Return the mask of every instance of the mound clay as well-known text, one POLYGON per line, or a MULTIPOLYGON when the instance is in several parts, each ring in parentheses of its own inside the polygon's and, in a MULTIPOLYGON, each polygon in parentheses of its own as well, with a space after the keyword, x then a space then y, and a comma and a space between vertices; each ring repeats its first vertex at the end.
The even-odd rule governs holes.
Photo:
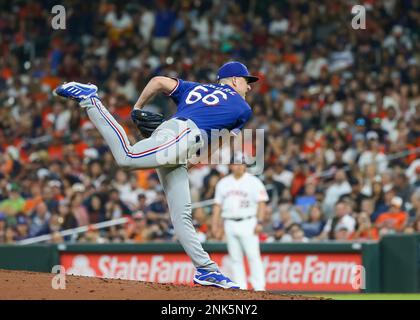
POLYGON ((267 292, 258 292, 238 290, 229 290, 210 287, 180 285, 164 284, 124 280, 74 276, 66 275, 66 289, 53 289, 52 285, 53 279, 56 274, 21 271, 0 270, 0 300, 319 300, 319 298, 313 298, 297 295, 275 294, 267 292))

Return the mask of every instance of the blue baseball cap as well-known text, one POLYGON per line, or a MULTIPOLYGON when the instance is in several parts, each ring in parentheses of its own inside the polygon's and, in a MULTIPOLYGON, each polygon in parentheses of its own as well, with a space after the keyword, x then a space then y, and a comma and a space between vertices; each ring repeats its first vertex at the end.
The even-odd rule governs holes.
POLYGON ((366 122, 364 118, 358 118, 355 123, 357 127, 358 126, 365 126, 366 124, 366 122))
POLYGON ((21 215, 17 216, 16 219, 17 225, 26 225, 28 224, 28 220, 25 216, 21 215))
POLYGON ((284 229, 284 227, 283 223, 279 222, 275 222, 273 225, 273 229, 276 231, 284 229))
POLYGON ((252 83, 258 81, 259 77, 251 75, 250 74, 246 66, 243 64, 237 61, 233 61, 226 63, 222 66, 219 69, 217 75, 217 80, 230 77, 242 77, 246 78, 248 83, 252 83))

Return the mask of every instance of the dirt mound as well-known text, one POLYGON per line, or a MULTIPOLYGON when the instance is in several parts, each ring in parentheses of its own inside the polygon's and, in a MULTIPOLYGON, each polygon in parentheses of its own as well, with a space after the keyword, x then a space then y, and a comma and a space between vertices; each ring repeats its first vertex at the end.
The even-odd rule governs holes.
POLYGON ((164 284, 124 280, 74 276, 66 276, 66 289, 53 289, 52 283, 53 279, 56 274, 22 271, 0 270, 0 300, 15 300, 19 299, 32 300, 100 300, 104 299, 115 300, 320 300, 317 298, 312 298, 296 295, 274 294, 266 292, 258 292, 238 290, 228 290, 209 287, 180 285, 164 284))

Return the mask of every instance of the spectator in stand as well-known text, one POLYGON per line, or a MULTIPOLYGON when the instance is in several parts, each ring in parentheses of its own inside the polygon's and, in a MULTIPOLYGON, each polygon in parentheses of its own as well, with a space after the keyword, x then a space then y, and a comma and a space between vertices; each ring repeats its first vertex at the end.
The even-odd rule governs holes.
POLYGON ((106 212, 104 204, 101 200, 100 196, 98 194, 94 194, 86 200, 86 207, 89 217, 89 223, 93 224, 105 221, 106 217, 106 212))
POLYGON ((346 194, 351 193, 352 189, 347 179, 345 171, 341 169, 336 171, 334 176, 334 180, 332 184, 328 187, 325 193, 325 197, 323 205, 323 210, 329 215, 331 214, 336 203, 342 195, 346 194))
POLYGON ((109 12, 105 17, 105 23, 108 29, 108 34, 109 38, 112 42, 117 43, 124 37, 128 37, 134 28, 132 17, 128 13, 124 12, 124 8, 122 3, 117 3, 114 10, 109 12))
POLYGON ((371 222, 373 222, 372 215, 374 211, 375 207, 375 202, 372 197, 368 197, 364 199, 363 199, 361 204, 360 211, 361 212, 365 212, 368 216, 371 222))
POLYGON ((274 170, 272 166, 269 167, 265 169, 263 181, 267 191, 270 201, 277 201, 279 196, 284 192, 285 186, 284 184, 274 179, 274 170), (268 189, 267 186, 271 186, 268 189))
POLYGON ((34 212, 30 215, 31 219, 31 222, 29 232, 29 234, 32 238, 41 234, 41 230, 48 222, 51 216, 51 214, 48 210, 48 208, 45 203, 46 202, 40 202, 35 208, 34 212))
POLYGON ((286 233, 282 236, 281 241, 282 242, 296 242, 305 243, 309 242, 309 238, 305 237, 304 232, 299 224, 293 223, 290 227, 286 229, 286 233))
POLYGON ((320 205, 318 203, 316 204, 311 206, 309 210, 308 218, 307 220, 303 222, 301 226, 304 232, 305 237, 309 238, 310 239, 315 238, 320 235, 324 228, 326 222, 320 205))
MULTIPOLYGON (((52 188, 46 184, 45 183, 42 192, 42 198, 45 203, 47 206, 49 211, 52 212, 57 210, 59 202, 59 200, 54 198, 53 191, 52 193, 52 188)), ((78 186, 82 187, 84 186, 83 185, 77 184, 75 184, 75 188, 80 187, 78 186)), ((82 193, 84 190, 84 188, 82 188, 82 193)))
POLYGON ((167 214, 168 213, 167 209, 167 205, 165 197, 163 191, 159 191, 156 198, 146 209, 147 214, 147 218, 149 222, 159 222, 163 220, 164 222, 168 222, 170 218, 167 214))
POLYGON ((175 24, 176 15, 174 11, 162 2, 158 2, 158 9, 155 15, 155 22, 152 33, 153 35, 153 49, 159 53, 163 53, 167 50, 170 43, 170 38, 172 35, 172 29, 174 22, 175 24))
POLYGON ((147 219, 149 224, 157 225, 162 233, 162 236, 169 236, 169 233, 172 226, 165 196, 163 191, 159 191, 157 196, 154 202, 153 202, 147 207, 146 214, 147 219))
POLYGON ((129 223, 124 225, 116 226, 112 226, 107 229, 109 230, 105 230, 104 234, 109 241, 110 242, 115 243, 119 243, 126 242, 128 238, 127 229, 130 225, 130 220, 132 223, 131 217, 128 217, 129 221, 129 223))
POLYGON ((109 197, 105 205, 106 215, 106 220, 110 220, 119 218, 125 215, 131 215, 132 213, 131 209, 121 200, 119 194, 118 190, 112 188, 109 192, 109 197))
POLYGON ((389 105, 386 110, 386 116, 382 119, 381 123, 381 127, 384 131, 389 133, 391 135, 395 134, 394 133, 395 128, 396 130, 398 120, 397 113, 395 106, 391 105, 389 105))
POLYGON ((204 182, 203 191, 202 189, 201 199, 204 200, 209 200, 214 198, 216 186, 220 178, 220 174, 218 173, 214 173, 216 174, 210 174, 208 179, 207 182, 208 183, 204 182))
POLYGON ((377 133, 377 134, 379 138, 379 142, 382 144, 386 143, 386 139, 388 138, 389 132, 381 128, 381 118, 377 117, 376 117, 372 119, 372 123, 371 130, 377 133))
POLYGON ((294 206, 292 198, 290 194, 289 194, 287 190, 286 189, 279 201, 278 211, 275 212, 275 214, 279 214, 281 217, 282 213, 287 212, 291 217, 292 222, 301 223, 306 217, 300 209, 301 208, 294 206))
MULTIPOLYGON (((411 163, 405 171, 405 173, 407 177, 412 185, 416 183, 416 181, 420 181, 420 159, 417 159, 411 162, 411 163)), ((419 133, 420 135, 420 130, 419 133)))
POLYGON ((106 176, 103 171, 101 162, 98 160, 93 160, 89 162, 88 167, 88 174, 91 179, 91 183, 97 188, 99 188, 101 184, 106 178, 106 176))
POLYGON ((118 169, 115 174, 115 179, 113 182, 113 186, 117 191, 118 189, 120 199, 123 201, 126 206, 130 208, 134 206, 136 201, 137 201, 137 194, 136 190, 133 190, 133 189, 128 178, 128 176, 127 172, 122 169, 118 169))
POLYGON ((366 124, 366 119, 364 118, 359 118, 355 121, 354 134, 355 136, 359 134, 360 135, 364 138, 365 138, 367 131, 368 128, 366 124))
POLYGON ((268 237, 267 242, 277 242, 281 241, 282 238, 285 233, 285 230, 282 223, 280 222, 275 222, 273 225, 272 232, 268 237))
POLYGON ((85 243, 99 244, 108 243, 108 240, 105 238, 101 236, 100 230, 92 226, 89 226, 87 231, 79 237, 78 242, 85 243))
POLYGON ((137 200, 138 200, 136 206, 135 205, 134 210, 144 212, 142 213, 147 213, 147 208, 148 210, 146 203, 146 197, 144 193, 140 193, 139 195, 138 193, 137 200))
POLYGON ((317 200, 316 197, 316 184, 314 180, 312 179, 307 179, 305 183, 303 195, 297 196, 295 202, 295 206, 299 208, 305 217, 307 217, 309 209, 315 204, 317 200))
POLYGON ((379 176, 375 176, 372 183, 370 196, 373 200, 375 202, 375 206, 378 206, 384 202, 384 187, 382 182, 382 178, 379 176))
POLYGON ((274 238, 276 239, 280 239, 282 238, 284 234, 286 234, 288 229, 295 223, 292 216, 291 211, 291 207, 288 205, 283 204, 279 206, 279 217, 280 219, 276 222, 274 224, 274 238))
POLYGON ((62 186, 60 181, 58 180, 51 180, 48 182, 48 186, 51 188, 52 196, 53 198, 59 201, 63 199, 63 197, 61 189, 62 186))
POLYGON ((301 161, 300 159, 296 165, 295 164, 294 176, 291 187, 290 188, 290 192, 293 197, 296 197, 299 191, 300 190, 301 190, 304 185, 306 178, 310 173, 309 165, 307 160, 301 159, 301 161))
MULTIPOLYGON (((39 231, 37 235, 45 235, 47 234, 52 235, 56 233, 59 233, 62 229, 61 227, 63 219, 57 214, 52 214, 48 221, 46 221, 39 231)), ((56 239, 59 238, 55 234, 56 239)))
POLYGON ((293 180, 294 175, 293 174, 290 170, 286 169, 282 161, 278 161, 275 165, 274 168, 274 172, 273 179, 278 182, 282 183, 286 188, 290 188, 293 180))
POLYGON ((5 244, 12 244, 16 242, 16 239, 17 233, 14 227, 10 226, 7 226, 5 230, 4 241, 5 244))
POLYGON ((398 197, 399 196, 394 196, 390 203, 390 210, 381 214, 376 220, 375 224, 378 229, 386 228, 391 229, 395 232, 402 232, 407 223, 408 219, 408 214, 402 208, 403 202, 402 198, 398 197))
POLYGON ((7 222, 12 225, 16 223, 16 215, 24 210, 25 201, 20 193, 20 187, 16 183, 12 183, 7 185, 7 191, 8 197, 0 203, 0 210, 7 215, 7 222))
POLYGON ((147 225, 146 216, 141 212, 139 211, 134 213, 132 217, 133 221, 133 222, 128 224, 127 231, 127 240, 130 242, 135 242, 137 243, 142 242, 146 242, 150 240, 150 231, 147 227, 147 225))
POLYGON ((372 223, 369 216, 366 212, 361 212, 357 215, 356 222, 357 220, 356 226, 356 230, 350 235, 349 239, 352 240, 357 240, 361 241, 368 240, 377 240, 379 239, 379 235, 378 230, 372 223))
POLYGON ((370 163, 365 166, 360 172, 362 177, 363 177, 362 181, 362 185, 361 192, 362 193, 369 196, 372 195, 372 187, 375 180, 378 180, 378 176, 380 178, 377 173, 377 167, 375 163, 370 163))
POLYGON ((26 216, 22 214, 18 214, 16 217, 15 234, 14 240, 18 241, 26 239, 30 237, 29 232, 29 220, 26 216))
POLYGON ((345 201, 338 201, 335 205, 335 213, 333 217, 328 219, 324 228, 321 234, 316 239, 323 240, 329 239, 335 241, 336 233, 339 232, 340 236, 346 231, 348 237, 355 229, 356 221, 352 214, 350 205, 345 201))
POLYGON ((396 195, 402 198, 404 204, 408 201, 409 201, 411 195, 413 191, 413 189, 409 183, 407 178, 405 174, 403 172, 396 174, 393 182, 396 195))
POLYGON ((74 188, 75 192, 71 197, 70 202, 70 209, 73 213, 77 221, 78 226, 84 226, 89 224, 90 223, 87 209, 86 208, 83 204, 83 195, 84 187, 82 186, 78 186, 74 187, 73 185, 73 190, 74 188))
POLYGON ((374 131, 370 131, 366 133, 366 138, 368 142, 368 150, 364 151, 361 155, 358 161, 359 168, 363 170, 367 165, 372 164, 376 164, 378 169, 378 173, 383 173, 387 169, 388 163, 387 159, 380 147, 379 138, 378 134, 374 131))
POLYGON ((382 187, 381 183, 376 183, 375 185, 374 183, 375 190, 376 190, 374 194, 373 199, 375 202, 375 209, 371 216, 371 222, 375 222, 380 215, 384 212, 388 211, 389 209, 389 204, 392 199, 393 196, 395 196, 395 193, 392 187, 391 188, 387 187, 388 188, 382 187))
POLYGON ((31 181, 30 183, 29 192, 24 196, 25 200, 24 213, 26 214, 30 214, 35 208, 39 203, 43 202, 41 183, 37 181, 31 181))
POLYGON ((362 186, 359 179, 354 177, 350 179, 350 183, 351 187, 352 188, 351 193, 342 195, 340 198, 340 200, 344 199, 351 200, 353 204, 354 202, 354 207, 351 209, 355 212, 360 212, 361 210, 362 201, 368 197, 362 193, 362 186))
POLYGON ((349 240, 351 236, 351 231, 350 233, 349 228, 343 225, 341 225, 334 231, 334 235, 333 237, 335 241, 347 241, 349 240))
MULTIPOLYGON (((61 229, 64 230, 73 229, 78 227, 78 223, 73 213, 70 209, 70 205, 65 201, 61 201, 58 208, 58 213, 61 223, 61 229)), ((76 236, 67 236, 62 240, 67 241, 72 241, 76 240, 76 236)))
POLYGON ((343 169, 347 167, 349 165, 348 164, 344 158, 344 151, 345 151, 344 147, 340 144, 337 144, 333 146, 333 152, 334 152, 333 156, 331 160, 331 167, 334 168, 339 169, 343 169))
POLYGON ((55 244, 59 244, 64 242, 65 240, 62 235, 61 235, 59 231, 56 231, 51 234, 51 240, 50 238, 49 243, 55 244))
POLYGON ((155 200, 156 197, 159 190, 160 186, 159 180, 156 172, 150 174, 147 179, 147 189, 145 190, 146 200, 147 205, 148 205, 155 200))

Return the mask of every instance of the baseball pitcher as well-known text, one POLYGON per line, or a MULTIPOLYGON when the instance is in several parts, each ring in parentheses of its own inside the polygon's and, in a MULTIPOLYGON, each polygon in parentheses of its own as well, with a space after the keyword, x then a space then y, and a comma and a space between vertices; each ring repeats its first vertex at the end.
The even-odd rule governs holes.
POLYGON ((217 234, 222 227, 221 220, 224 222, 224 227, 228 250, 232 262, 233 280, 243 289, 247 289, 247 280, 244 266, 243 253, 244 251, 250 268, 250 282, 255 291, 265 291, 265 278, 263 264, 261 259, 258 234, 262 231, 261 220, 262 222, 266 205, 265 203, 269 198, 263 183, 256 177, 246 172, 246 164, 233 164, 230 166, 232 173, 221 179, 216 186, 215 195, 215 203, 213 209, 212 231, 217 234))
POLYGON ((250 75, 245 65, 235 61, 224 64, 218 71, 218 83, 204 84, 161 76, 156 76, 148 82, 135 105, 131 115, 133 120, 145 138, 131 146, 125 132, 101 102, 97 94, 97 87, 92 84, 83 84, 75 82, 65 83, 54 90, 55 95, 76 100, 82 108, 85 108, 90 119, 106 141, 118 165, 130 169, 156 168, 166 196, 174 229, 181 244, 197 270, 193 280, 195 284, 238 289, 239 286, 221 273, 217 265, 203 249, 198 239, 192 222, 191 201, 187 168, 187 162, 203 145, 205 139, 211 139, 211 129, 227 129, 234 133, 242 129, 253 113, 245 98, 251 88, 249 84, 259 79, 250 75), (157 93, 165 93, 177 104, 177 112, 165 122, 160 115, 141 110, 157 93))

